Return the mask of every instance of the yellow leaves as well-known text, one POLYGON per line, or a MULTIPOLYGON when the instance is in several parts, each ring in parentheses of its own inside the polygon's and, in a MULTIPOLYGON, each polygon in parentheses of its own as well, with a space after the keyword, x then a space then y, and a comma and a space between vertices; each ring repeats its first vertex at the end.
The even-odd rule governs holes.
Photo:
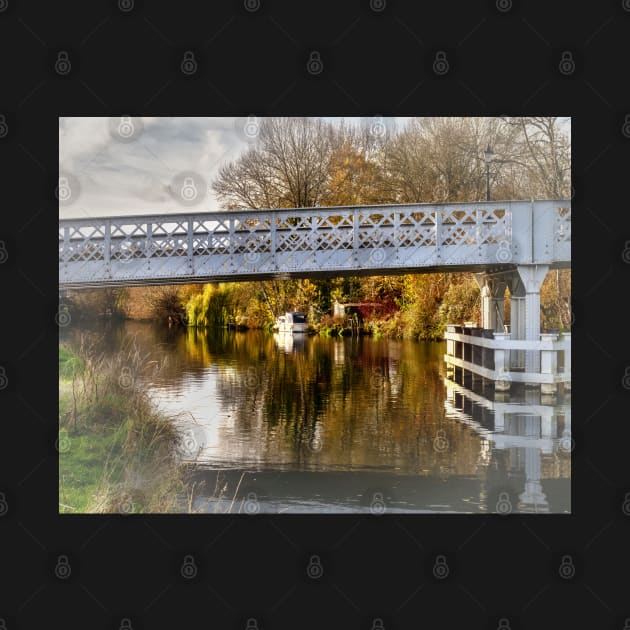
POLYGON ((329 164, 327 189, 323 199, 323 205, 336 206, 378 203, 382 200, 381 183, 382 176, 380 166, 369 159, 357 149, 347 143, 337 149, 329 164))

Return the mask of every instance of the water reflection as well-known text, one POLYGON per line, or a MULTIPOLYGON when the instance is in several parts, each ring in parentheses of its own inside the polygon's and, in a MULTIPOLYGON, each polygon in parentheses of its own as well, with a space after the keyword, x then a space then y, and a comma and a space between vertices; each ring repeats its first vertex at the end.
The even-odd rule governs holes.
MULTIPOLYGON (((497 467, 502 466, 497 485, 491 486, 492 498, 496 497, 495 511, 500 513, 511 511, 544 513, 550 511, 549 501, 543 487, 543 478, 570 478, 571 424, 571 409, 569 400, 548 400, 537 392, 525 389, 515 396, 499 393, 489 393, 490 384, 476 378, 477 388, 465 387, 461 376, 457 381, 445 378, 446 391, 445 408, 447 415, 471 427, 480 437, 484 446, 480 454, 481 464, 490 467, 494 455, 497 467)), ((569 511, 569 499, 567 495, 565 511, 569 511)))
POLYGON ((194 506, 201 511, 246 511, 252 507, 261 512, 316 512, 373 511, 377 505, 389 512, 520 512, 570 512, 570 400, 543 404, 526 392, 509 400, 499 399, 488 385, 448 379, 443 361, 444 344, 377 340, 366 338, 323 339, 318 337, 275 335, 254 331, 243 333, 166 329, 130 321, 101 335, 103 349, 114 353, 125 338, 134 337, 139 348, 164 364, 160 373, 146 384, 159 407, 179 415, 178 423, 186 436, 182 456, 198 464, 198 491, 194 506), (217 487, 227 490, 217 499, 217 487))
POLYGON ((298 334, 294 335, 290 333, 282 332, 277 332, 272 334, 278 349, 285 353, 300 352, 305 350, 307 336, 304 334, 298 334))

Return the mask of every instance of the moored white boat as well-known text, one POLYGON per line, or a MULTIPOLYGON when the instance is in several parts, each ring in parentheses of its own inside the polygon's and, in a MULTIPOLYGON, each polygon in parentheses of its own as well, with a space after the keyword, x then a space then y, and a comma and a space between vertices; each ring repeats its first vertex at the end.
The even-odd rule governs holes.
POLYGON ((308 324, 306 316, 304 313, 296 312, 287 312, 283 315, 278 317, 274 325, 273 330, 282 333, 288 333, 292 334, 297 333, 306 333, 308 324))

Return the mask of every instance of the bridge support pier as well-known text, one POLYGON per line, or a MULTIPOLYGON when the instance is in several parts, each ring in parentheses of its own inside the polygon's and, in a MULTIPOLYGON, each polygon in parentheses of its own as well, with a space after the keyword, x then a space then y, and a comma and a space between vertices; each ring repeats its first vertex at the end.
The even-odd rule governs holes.
MULTIPOLYGON (((541 327, 540 322, 541 317, 540 306, 540 289, 549 269, 548 265, 519 265, 517 268, 518 275, 525 292, 525 340, 538 341, 540 338, 540 331, 541 327)), ((525 370, 528 372, 540 372, 540 351, 527 351, 525 358, 525 370)))
POLYGON ((476 273, 475 278, 481 292, 481 327, 485 329, 490 329, 499 332, 503 332, 505 316, 504 311, 504 297, 506 285, 506 280, 501 276, 494 276, 483 273, 476 273))
MULTIPOLYGON (((510 274, 509 288, 510 286, 510 336, 512 340, 524 340, 526 337, 526 295, 525 288, 517 271, 510 274)), ((525 352, 521 350, 513 350, 511 353, 511 367, 518 368, 525 368, 525 352)))
MULTIPOLYGON (((504 297, 506 286, 510 289, 510 339, 517 340, 539 341, 541 327, 540 290, 549 268, 549 265, 518 265, 515 270, 496 274, 478 273, 474 275, 481 292, 481 327, 503 333, 504 317, 504 297)), ((527 372, 537 373, 541 371, 541 351, 510 350, 506 359, 506 369, 523 369, 527 372)), ((544 364, 545 372, 555 367, 544 364)))

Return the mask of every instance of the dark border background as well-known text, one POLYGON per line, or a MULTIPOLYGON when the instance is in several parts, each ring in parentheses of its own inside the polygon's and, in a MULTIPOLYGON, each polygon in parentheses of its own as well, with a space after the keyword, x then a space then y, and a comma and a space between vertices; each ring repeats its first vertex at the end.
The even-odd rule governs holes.
POLYGON ((0 266, 2 331, 0 389, 0 561, 0 628, 116 628, 165 628, 247 628, 299 628, 380 628, 419 628, 623 628, 629 612, 630 517, 622 510, 630 487, 628 464, 628 392, 622 381, 630 362, 626 305, 630 267, 621 256, 630 241, 629 175, 630 135, 622 128, 629 112, 630 0, 617 0, 582 6, 578 3, 508 0, 423 4, 398 0, 358 2, 263 0, 256 11, 247 11, 243 2, 159 4, 136 0, 130 12, 121 11, 117 1, 32 3, 24 0, 0 0, 0 153, 1 175, 0 237, 7 258, 0 266), (54 237, 57 221, 58 115, 248 115, 254 113, 333 115, 555 114, 573 116, 573 324, 573 512, 572 516, 170 517, 60 517, 57 513, 57 261, 54 237), (193 77, 185 77, 178 68, 185 50, 194 50, 200 67, 193 77), (192 581, 180 577, 183 555, 194 554, 200 572, 192 581), (435 580, 431 569, 438 553, 446 556, 451 571, 447 580, 435 580), (311 554, 320 554, 324 573, 319 580, 308 579, 305 569, 311 554), (73 70, 63 78, 53 68, 59 50, 68 51, 73 70), (59 581, 53 572, 59 554, 68 555, 71 578, 59 581), (324 65, 321 75, 309 76, 305 64, 316 49, 324 65), (557 567, 570 554, 576 571, 572 579, 562 580, 557 567), (448 73, 436 75, 432 65, 438 50, 447 53, 448 73), (568 50, 576 66, 570 75, 561 74, 558 64, 568 50))

